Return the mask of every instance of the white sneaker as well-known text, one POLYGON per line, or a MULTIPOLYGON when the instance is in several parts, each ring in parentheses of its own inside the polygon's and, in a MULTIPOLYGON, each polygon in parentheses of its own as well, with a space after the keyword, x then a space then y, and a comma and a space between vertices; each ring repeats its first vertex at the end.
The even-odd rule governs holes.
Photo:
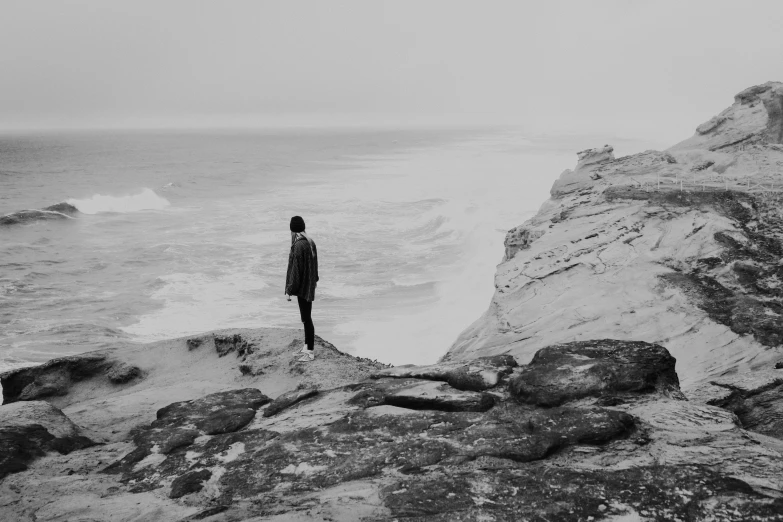
POLYGON ((303 354, 302 355, 298 360, 298 362, 310 362, 314 360, 314 351, 308 350, 305 349, 303 354))

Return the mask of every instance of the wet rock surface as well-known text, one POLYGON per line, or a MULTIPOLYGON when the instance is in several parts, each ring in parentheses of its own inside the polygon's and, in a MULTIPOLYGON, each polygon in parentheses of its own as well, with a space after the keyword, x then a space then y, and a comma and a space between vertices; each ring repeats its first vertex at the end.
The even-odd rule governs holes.
POLYGON ((628 394, 646 394, 656 392, 667 395, 679 395, 679 383, 675 368, 675 360, 663 346, 647 343, 605 339, 592 341, 582 341, 547 347, 537 352, 530 364, 523 368, 520 373, 512 378, 509 385, 512 395, 521 402, 543 406, 554 406, 587 397, 615 397, 628 394))
POLYGON ((40 210, 22 210, 6 215, 0 217, 0 226, 6 226, 30 223, 38 221, 61 220, 68 219, 80 213, 77 208, 67 203, 60 203, 40 210))

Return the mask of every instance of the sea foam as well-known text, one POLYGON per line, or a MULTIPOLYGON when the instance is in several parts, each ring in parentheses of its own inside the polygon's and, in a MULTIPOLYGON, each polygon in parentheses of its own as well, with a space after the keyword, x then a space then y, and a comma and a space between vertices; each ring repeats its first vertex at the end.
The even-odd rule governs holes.
POLYGON ((68 199, 66 202, 74 206, 81 212, 85 214, 95 214, 103 212, 128 213, 144 210, 160 210, 170 206, 169 201, 158 195, 152 190, 148 188, 144 188, 139 194, 120 196, 114 196, 95 194, 91 198, 83 199, 68 199))

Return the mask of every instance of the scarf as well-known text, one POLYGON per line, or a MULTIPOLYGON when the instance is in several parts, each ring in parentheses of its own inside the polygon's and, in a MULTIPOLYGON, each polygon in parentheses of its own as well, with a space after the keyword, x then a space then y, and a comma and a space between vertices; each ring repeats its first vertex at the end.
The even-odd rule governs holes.
POLYGON ((313 246, 313 240, 304 232, 292 233, 292 248, 297 239, 303 238, 308 241, 310 248, 312 257, 315 257, 315 252, 313 246))

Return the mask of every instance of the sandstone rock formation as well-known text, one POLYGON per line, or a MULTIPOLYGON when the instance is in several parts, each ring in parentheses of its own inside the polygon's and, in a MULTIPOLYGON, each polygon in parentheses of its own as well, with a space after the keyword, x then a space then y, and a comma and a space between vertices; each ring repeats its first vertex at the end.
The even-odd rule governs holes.
POLYGON ((486 313, 462 333, 443 360, 457 362, 483 356, 508 354, 527 364, 541 346, 603 338, 654 343, 666 347, 678 361, 678 372, 686 396, 725 373, 766 367, 780 359, 783 340, 783 274, 779 264, 783 251, 783 216, 779 208, 783 186, 783 83, 769 83, 740 92, 731 107, 700 127, 691 138, 663 152, 651 151, 615 159, 609 146, 581 152, 576 170, 564 172, 536 216, 507 233, 505 255, 495 277, 496 292, 486 313))

